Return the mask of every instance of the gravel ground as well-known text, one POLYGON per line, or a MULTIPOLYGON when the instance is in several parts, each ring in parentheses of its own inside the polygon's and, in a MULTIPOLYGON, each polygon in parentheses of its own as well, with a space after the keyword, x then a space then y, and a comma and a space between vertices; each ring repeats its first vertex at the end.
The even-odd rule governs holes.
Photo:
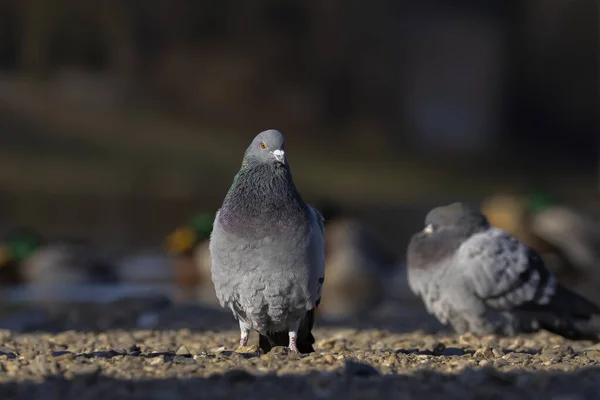
POLYGON ((458 399, 477 398, 494 399, 515 398, 571 400, 600 398, 600 346, 589 342, 572 342, 546 332, 514 338, 460 336, 436 332, 439 327, 426 318, 388 318, 385 312, 363 319, 363 327, 357 322, 322 323, 316 330, 316 353, 299 356, 279 347, 267 354, 261 354, 256 347, 257 338, 253 336, 249 346, 237 352, 238 333, 231 316, 222 312, 153 302, 152 310, 140 308, 133 303, 91 308, 54 313, 38 326, 12 330, 0 330, 0 399, 168 399, 183 398, 306 399, 319 398, 360 399, 399 398, 458 399), (410 331, 405 321, 422 322, 422 329, 410 331), (130 319, 124 317, 126 308, 130 310, 130 319), (102 316, 104 328, 97 326, 102 316), (349 329, 343 325, 358 325, 349 329), (116 315, 112 320, 107 315, 116 315))

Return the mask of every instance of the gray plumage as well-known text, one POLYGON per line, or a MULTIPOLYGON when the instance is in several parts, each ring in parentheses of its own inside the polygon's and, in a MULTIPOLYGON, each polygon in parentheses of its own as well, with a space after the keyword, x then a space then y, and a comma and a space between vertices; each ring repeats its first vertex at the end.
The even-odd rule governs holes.
POLYGON ((304 353, 313 351, 314 339, 311 332, 314 318, 314 311, 320 301, 325 269, 325 252, 323 219, 317 211, 305 203, 294 185, 289 165, 285 159, 285 144, 283 135, 275 130, 267 130, 257 135, 246 151, 241 167, 216 216, 210 242, 212 280, 221 306, 230 308, 240 324, 241 335, 240 346, 246 345, 249 329, 260 333, 260 347, 267 352, 273 345, 288 346, 293 350, 304 353))
POLYGON ((484 216, 459 202, 436 208, 429 212, 425 220, 426 228, 413 236, 408 247, 407 259, 409 284, 413 292, 422 298, 428 311, 444 324, 449 324, 457 333, 492 334, 514 335, 519 332, 532 332, 545 329, 572 339, 588 338, 597 339, 599 334, 589 321, 592 316, 600 313, 596 306, 559 284, 546 268, 541 258, 531 249, 504 231, 491 227, 484 216))

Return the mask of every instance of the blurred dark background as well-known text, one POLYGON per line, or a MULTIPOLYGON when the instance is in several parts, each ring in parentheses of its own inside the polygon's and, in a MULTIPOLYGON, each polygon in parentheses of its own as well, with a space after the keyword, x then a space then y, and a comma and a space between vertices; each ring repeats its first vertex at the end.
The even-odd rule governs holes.
POLYGON ((308 202, 331 201, 369 221, 400 251, 408 234, 422 228, 423 213, 431 205, 457 200, 478 201, 499 191, 520 192, 541 187, 575 202, 598 201, 598 6, 596 1, 503 0, 398 2, 389 0, 360 1, 218 1, 166 0, 85 2, 76 0, 0 0, 0 222, 4 228, 30 225, 47 237, 78 237, 114 253, 132 248, 161 246, 166 235, 196 212, 217 210, 250 141, 260 131, 274 127, 287 135, 289 156, 297 183, 308 202))

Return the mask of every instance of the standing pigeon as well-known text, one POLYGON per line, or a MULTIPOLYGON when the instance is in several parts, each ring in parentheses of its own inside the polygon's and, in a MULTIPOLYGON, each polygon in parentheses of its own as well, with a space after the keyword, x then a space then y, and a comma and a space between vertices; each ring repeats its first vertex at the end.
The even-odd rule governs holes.
POLYGON ((240 346, 246 346, 250 330, 259 331, 259 347, 266 353, 274 346, 288 346, 291 351, 304 353, 313 352, 314 337, 311 332, 314 321, 314 312, 320 302, 322 286, 324 281, 325 259, 324 228, 322 216, 314 209, 305 203, 294 185, 289 165, 286 161, 284 136, 276 130, 268 130, 258 134, 246 150, 241 167, 216 216, 210 241, 212 280, 221 306, 230 308, 240 325, 240 346))
POLYGON ((423 299, 428 311, 435 316, 444 324, 449 324, 459 333, 471 332, 480 335, 493 333, 511 335, 521 332, 533 332, 544 329, 572 339, 599 339, 598 331, 590 325, 591 317, 600 313, 600 309, 585 299, 565 288, 549 273, 540 257, 531 249, 505 232, 491 226, 483 215, 460 203, 454 203, 430 210, 425 220, 426 229, 412 236, 407 255, 409 284, 412 290, 423 299))

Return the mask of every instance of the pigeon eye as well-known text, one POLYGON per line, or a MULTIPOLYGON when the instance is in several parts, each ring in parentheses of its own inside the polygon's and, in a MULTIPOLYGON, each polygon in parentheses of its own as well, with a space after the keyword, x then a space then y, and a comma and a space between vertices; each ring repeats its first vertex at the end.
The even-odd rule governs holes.
POLYGON ((264 142, 260 142, 260 148, 264 150, 264 148, 265 150, 267 146, 266 145, 264 142))

